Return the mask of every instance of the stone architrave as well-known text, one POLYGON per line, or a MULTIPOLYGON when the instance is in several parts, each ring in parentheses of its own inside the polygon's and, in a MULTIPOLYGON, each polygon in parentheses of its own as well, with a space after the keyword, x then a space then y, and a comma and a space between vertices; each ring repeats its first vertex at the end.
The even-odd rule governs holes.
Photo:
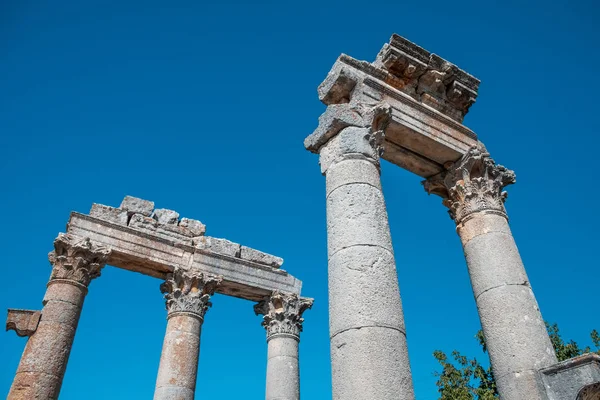
POLYGON ((83 304, 90 281, 99 276, 110 254, 109 250, 92 242, 87 238, 83 238, 68 234, 60 234, 54 241, 54 251, 49 254, 49 259, 53 266, 52 273, 43 302, 42 314, 34 333, 29 338, 8 396, 9 400, 50 399, 57 399, 59 394, 83 304))
POLYGON ((154 398, 156 400, 193 400, 196 384, 200 344, 200 336, 205 314, 211 305, 210 298, 223 278, 198 271, 187 271, 175 266, 173 273, 168 274, 165 282, 160 285, 161 292, 165 294, 166 306, 168 312, 166 332, 163 345, 154 398))
POLYGON ((305 141, 305 148, 320 154, 321 171, 326 177, 326 199, 327 215, 330 340, 333 400, 414 400, 414 394, 406 340, 406 333, 395 261, 385 204, 380 181, 380 158, 386 129, 392 114, 391 108, 385 101, 371 106, 350 103, 331 105, 321 117, 319 127, 305 141))
POLYGON ((503 188, 516 182, 514 172, 496 164, 484 147, 480 145, 470 149, 463 157, 454 163, 448 163, 446 171, 423 182, 427 192, 439 195, 454 221, 463 246, 475 298, 500 397, 504 400, 544 399, 543 388, 538 384, 537 371, 557 362, 545 325, 509 226, 504 204, 507 195, 503 188))
POLYGON ((288 294, 275 291, 271 296, 255 305, 254 310, 257 315, 264 315, 262 325, 266 330, 267 334, 268 352, 266 388, 266 400, 300 400, 298 345, 303 322, 302 316, 304 311, 312 307, 314 300, 300 297, 295 294, 288 294))

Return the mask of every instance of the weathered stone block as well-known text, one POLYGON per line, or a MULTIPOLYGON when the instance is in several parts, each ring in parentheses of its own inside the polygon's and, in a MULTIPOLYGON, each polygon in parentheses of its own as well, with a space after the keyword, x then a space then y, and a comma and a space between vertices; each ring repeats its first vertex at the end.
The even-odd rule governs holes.
POLYGON ((155 234, 161 237, 178 242, 187 244, 192 245, 193 236, 190 231, 186 228, 175 225, 161 225, 159 224, 156 229, 155 234))
POLYGON ((406 338, 404 333, 392 328, 377 326, 369 326, 358 329, 351 329, 340 333, 331 338, 331 350, 333 386, 333 399, 356 400, 414 400, 410 366, 406 350, 406 338))
POLYGON ((122 209, 94 203, 90 211, 89 215, 100 219, 121 225, 127 226, 128 211, 122 209))
POLYGON ((600 355, 587 353, 583 355, 566 360, 541 370, 540 375, 549 400, 575 399, 579 400, 594 399, 599 398, 590 396, 596 391, 596 396, 600 390, 600 355), (589 392, 590 397, 583 397, 583 392, 589 392))
POLYGON ((176 211, 165 209, 157 209, 152 213, 153 218, 157 220, 159 224, 164 225, 177 225, 179 219, 179 215, 176 211))
POLYGON ((271 267, 278 268, 283 264, 283 259, 251 248, 245 246, 241 246, 240 258, 251 261, 261 264, 267 265, 271 267))
POLYGON ((128 225, 129 227, 145 231, 155 232, 158 225, 158 222, 153 218, 145 216, 141 214, 134 214, 131 218, 128 225))
POLYGON ((9 309, 8 310, 6 325, 6 330, 14 330, 18 336, 31 336, 36 330, 41 317, 41 312, 37 310, 9 309))
POLYGON ((209 250, 216 253, 230 256, 240 258, 241 244, 235 243, 225 239, 217 238, 206 236, 200 237, 195 245, 198 249, 209 250))
POLYGON ((154 208, 154 202, 130 196, 126 196, 123 200, 119 208, 123 209, 128 211, 130 215, 137 213, 141 214, 145 216, 150 216, 154 208))
POLYGON ((192 237, 193 236, 201 236, 205 234, 206 230, 206 226, 201 222, 197 220, 186 218, 182 218, 180 222, 179 221, 179 226, 182 227, 187 228, 190 232, 192 237))

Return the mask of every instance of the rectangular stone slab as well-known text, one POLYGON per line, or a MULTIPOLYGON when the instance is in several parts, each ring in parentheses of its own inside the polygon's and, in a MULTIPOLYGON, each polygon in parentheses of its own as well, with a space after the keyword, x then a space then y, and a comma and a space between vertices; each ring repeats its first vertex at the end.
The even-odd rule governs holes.
POLYGON ((93 241, 112 250, 108 264, 120 268, 163 279, 175 265, 185 269, 198 269, 204 272, 223 276, 223 282, 216 292, 253 301, 261 300, 275 290, 296 294, 300 294, 302 282, 283 270, 263 265, 251 261, 216 253, 193 246, 192 242, 186 243, 175 239, 171 240, 166 237, 155 235, 117 223, 78 213, 72 212, 66 232, 82 237, 88 237, 93 241))

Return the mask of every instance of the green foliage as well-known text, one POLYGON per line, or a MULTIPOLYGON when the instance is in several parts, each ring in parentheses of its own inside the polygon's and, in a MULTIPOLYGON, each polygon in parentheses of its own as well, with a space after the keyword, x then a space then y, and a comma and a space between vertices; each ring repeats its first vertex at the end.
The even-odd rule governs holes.
MULTIPOLYGON (((546 327, 547 329, 558 360, 560 362, 583 354, 592 352, 590 345, 582 348, 574 341, 565 342, 560 335, 560 332, 557 324, 550 324, 546 322, 546 327)), ((596 330, 592 330, 590 336, 598 354, 600 354, 600 336, 596 330)))
MULTIPOLYGON (((437 350, 433 354, 436 359, 442 366, 442 372, 436 372, 433 374, 439 378, 436 384, 441 395, 440 400, 490 400, 498 398, 495 381, 492 373, 491 368, 484 368, 475 358, 469 359, 456 350, 452 352, 453 361, 450 361, 444 352, 437 350)), ((484 337, 481 329, 476 336, 485 354, 487 350, 484 337)))
MULTIPOLYGON (((433 373, 439 379, 436 383, 440 396, 439 400, 490 400, 499 399, 491 367, 487 368, 483 367, 475 358, 469 359, 456 350, 451 353, 451 359, 442 351, 437 350, 432 354, 442 367, 442 371, 433 373)), ((582 348, 574 341, 565 342, 562 338, 557 324, 545 324, 559 362, 592 351, 589 346, 582 348)), ((600 354, 600 335, 597 330, 592 330, 590 336, 597 353, 600 354)), ((488 352, 483 331, 479 330, 475 336, 482 348, 483 353, 488 352)))

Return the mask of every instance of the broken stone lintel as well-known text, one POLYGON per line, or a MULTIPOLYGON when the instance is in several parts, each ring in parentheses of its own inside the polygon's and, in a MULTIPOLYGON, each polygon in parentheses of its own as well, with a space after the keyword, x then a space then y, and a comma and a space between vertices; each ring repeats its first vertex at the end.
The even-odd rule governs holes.
POLYGON ((426 71, 418 79, 413 76, 419 74, 418 67, 410 76, 400 75, 394 68, 390 69, 378 61, 372 63, 358 60, 343 54, 338 59, 318 90, 320 100, 329 106, 319 119, 319 125, 314 132, 305 139, 305 147, 312 152, 316 152, 329 140, 343 129, 350 126, 366 127, 360 112, 382 104, 389 105, 391 112, 390 122, 386 130, 382 158, 425 178, 441 172, 445 163, 455 161, 478 142, 477 135, 462 123, 463 117, 475 96, 479 81, 451 64, 424 50, 413 50, 411 57, 418 61, 429 55, 426 71))
POLYGON ((36 331, 41 317, 41 311, 37 310, 12 309, 8 309, 8 312, 6 324, 6 331, 13 330, 21 337, 30 336, 36 331))
MULTIPOLYGON (((107 263, 116 267, 138 272, 162 279, 175 265, 187 269, 198 269, 207 273, 224 276, 224 281, 217 292, 251 300, 255 300, 274 290, 279 290, 292 293, 300 293, 301 281, 295 278, 280 267, 283 259, 222 239, 205 236, 185 238, 173 235, 169 236, 158 228, 151 227, 147 229, 133 226, 123 226, 91 216, 72 212, 67 228, 68 233, 82 237, 88 237, 92 241, 111 249, 111 256, 107 263)), ((132 218, 144 218, 149 223, 158 223, 153 219, 136 215, 132 218)))
POLYGON ((124 226, 132 226, 141 229, 160 233, 166 236, 171 236, 185 240, 184 238, 192 238, 204 235, 206 231, 206 226, 200 221, 188 218, 180 218, 180 214, 175 211, 166 209, 154 209, 154 202, 130 196, 125 196, 119 208, 94 203, 90 211, 89 215, 102 220, 124 226))
POLYGON ((128 227, 169 240, 173 240, 184 245, 192 246, 219 254, 242 259, 274 268, 280 268, 284 259, 223 239, 205 236, 206 226, 200 221, 188 218, 179 218, 179 212, 167 209, 154 209, 154 202, 130 196, 126 196, 119 208, 112 207, 100 204, 93 204, 89 215, 104 221, 128 227))

